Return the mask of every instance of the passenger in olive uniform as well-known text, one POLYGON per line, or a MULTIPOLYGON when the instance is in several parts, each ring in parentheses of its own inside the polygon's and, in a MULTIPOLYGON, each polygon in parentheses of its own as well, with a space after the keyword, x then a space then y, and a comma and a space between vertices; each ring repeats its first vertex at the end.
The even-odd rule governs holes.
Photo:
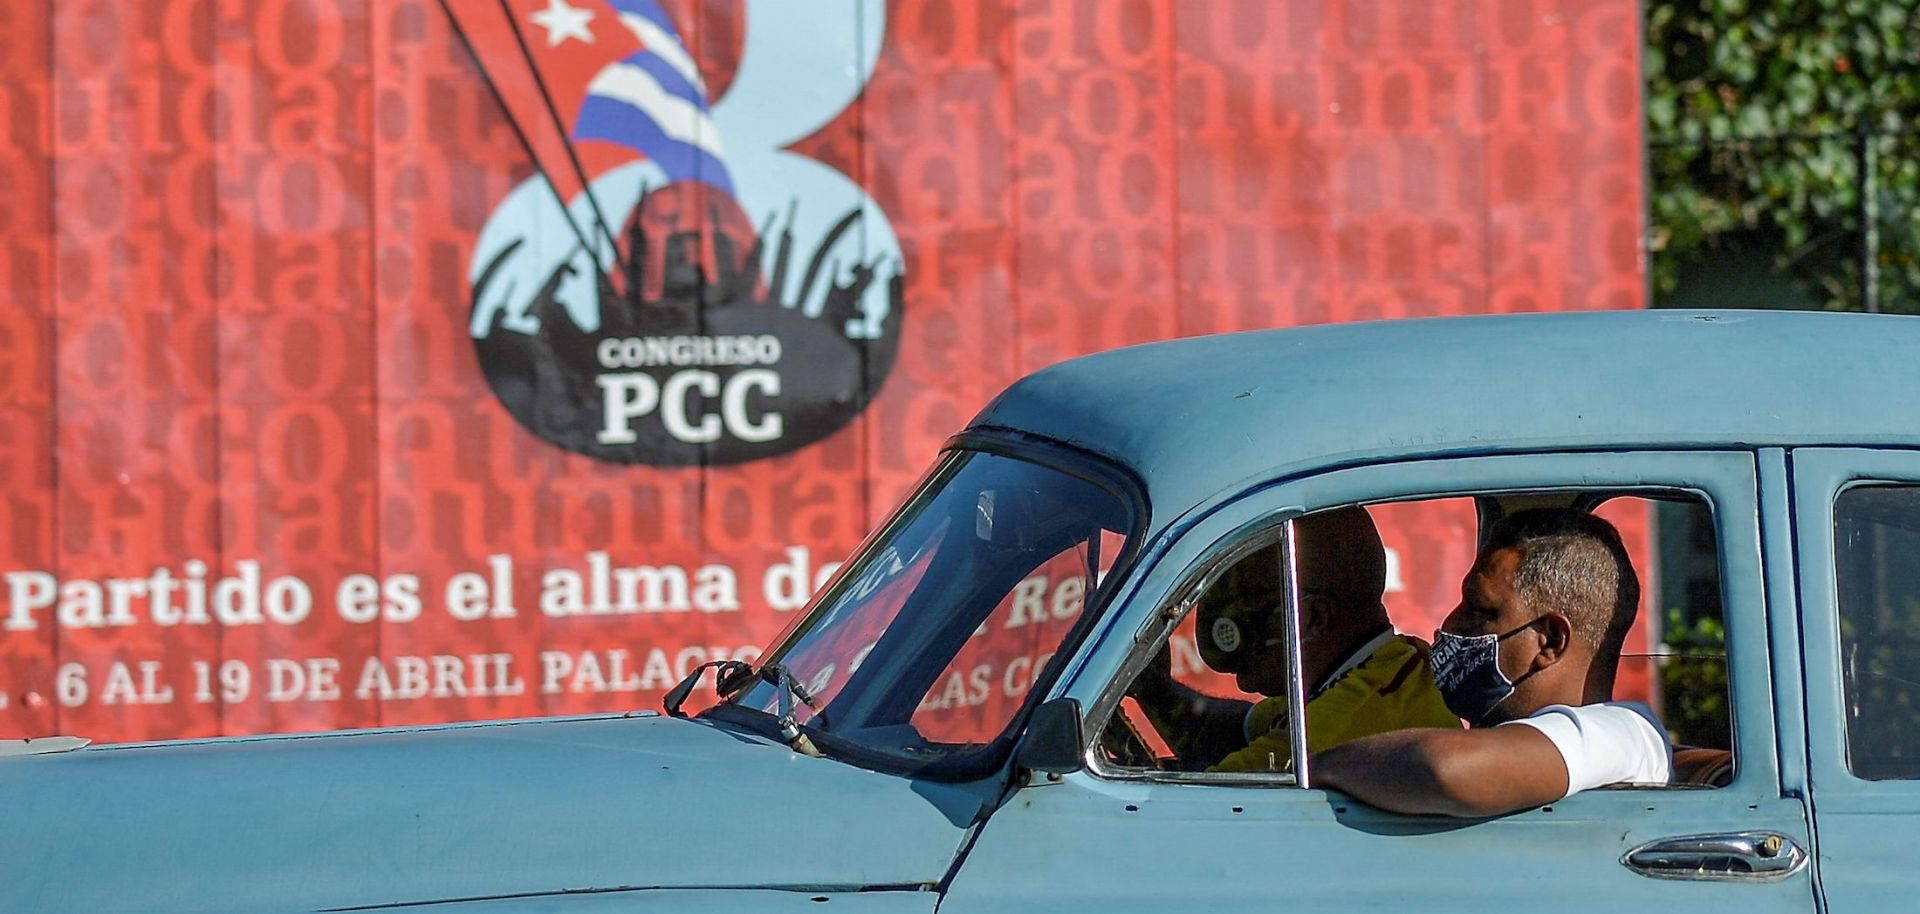
MULTIPOLYGON (((1296 522, 1302 613, 1302 670, 1307 684, 1308 749, 1314 753, 1362 736, 1410 727, 1461 727, 1460 721, 1446 709, 1428 662, 1428 646, 1417 637, 1395 634, 1382 603, 1386 574, 1384 546, 1366 509, 1351 507, 1309 515, 1296 522)), ((1166 653, 1138 680, 1135 698, 1186 767, 1223 771, 1290 770, 1292 757, 1286 695, 1285 596, 1282 584, 1280 548, 1275 544, 1235 564, 1203 595, 1197 610, 1196 637, 1203 662, 1217 671, 1234 675, 1241 690, 1269 697, 1255 703, 1206 696, 1173 681, 1166 653)))

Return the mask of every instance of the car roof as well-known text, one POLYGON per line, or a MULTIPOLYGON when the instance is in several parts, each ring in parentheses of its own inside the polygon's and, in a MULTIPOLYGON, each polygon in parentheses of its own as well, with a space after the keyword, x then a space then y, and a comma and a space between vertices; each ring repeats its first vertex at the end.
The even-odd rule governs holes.
POLYGON ((1905 316, 1765 311, 1618 311, 1485 316, 1353 323, 1204 336, 1123 348, 1058 363, 1019 380, 979 414, 969 428, 998 428, 1045 437, 1110 457, 1142 477, 1161 521, 1257 482, 1315 468, 1403 457, 1625 447, 1692 448, 1817 444, 1920 445, 1920 321, 1905 316))

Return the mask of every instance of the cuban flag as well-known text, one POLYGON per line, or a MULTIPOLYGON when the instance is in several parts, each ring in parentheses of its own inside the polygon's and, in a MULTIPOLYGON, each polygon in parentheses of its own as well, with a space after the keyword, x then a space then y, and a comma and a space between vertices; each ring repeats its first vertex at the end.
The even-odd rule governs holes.
POLYGON ((698 181, 733 194, 718 133, 712 121, 705 83, 669 18, 653 0, 609 0, 608 5, 618 11, 620 22, 640 39, 641 49, 603 68, 589 83, 573 125, 574 139, 602 141, 635 150, 658 163, 671 182, 698 181))
POLYGON ((600 172, 641 157, 655 162, 669 182, 698 181, 732 194, 734 190, 703 78, 675 23, 654 0, 441 0, 531 149, 535 162, 563 200, 572 201, 600 172))

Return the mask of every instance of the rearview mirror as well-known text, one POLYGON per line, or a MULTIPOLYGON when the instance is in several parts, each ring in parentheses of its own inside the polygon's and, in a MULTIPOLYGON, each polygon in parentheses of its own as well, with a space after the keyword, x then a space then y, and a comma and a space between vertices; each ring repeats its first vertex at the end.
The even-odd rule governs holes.
POLYGON ((1062 697, 1045 702, 1034 710, 1015 758, 1016 765, 1030 770, 1061 774, 1077 771, 1082 767, 1084 744, 1081 708, 1078 700, 1062 697))
POLYGON ((1056 494, 1030 488, 1002 487, 982 491, 975 501, 973 520, 975 537, 996 550, 1057 552, 1077 541, 1084 541, 1097 532, 1097 528, 1088 525, 1085 506, 1065 501, 1056 494))
POLYGON ((977 538, 997 548, 1008 549, 1023 549, 1031 546, 1038 533, 1037 527, 1046 516, 1040 505, 1041 493, 1029 489, 1007 488, 985 490, 977 497, 975 515, 975 533, 977 538))

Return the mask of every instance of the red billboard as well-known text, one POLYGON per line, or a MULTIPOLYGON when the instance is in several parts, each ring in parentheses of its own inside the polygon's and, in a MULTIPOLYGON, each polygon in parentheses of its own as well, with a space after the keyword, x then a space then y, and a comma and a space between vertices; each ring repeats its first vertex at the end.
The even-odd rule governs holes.
MULTIPOLYGON (((0 526, 0 736, 73 733, 112 741, 646 708, 696 663, 756 653, 980 405, 1021 374, 1088 351, 1177 336, 1317 322, 1493 311, 1642 307, 1639 7, 1624 0, 1309 3, 1050 0, 488 0, 31 0, 0 5, 0 428, 6 514, 0 526)), ((1398 515, 1382 519, 1409 601, 1447 592, 1472 532, 1398 515)))

